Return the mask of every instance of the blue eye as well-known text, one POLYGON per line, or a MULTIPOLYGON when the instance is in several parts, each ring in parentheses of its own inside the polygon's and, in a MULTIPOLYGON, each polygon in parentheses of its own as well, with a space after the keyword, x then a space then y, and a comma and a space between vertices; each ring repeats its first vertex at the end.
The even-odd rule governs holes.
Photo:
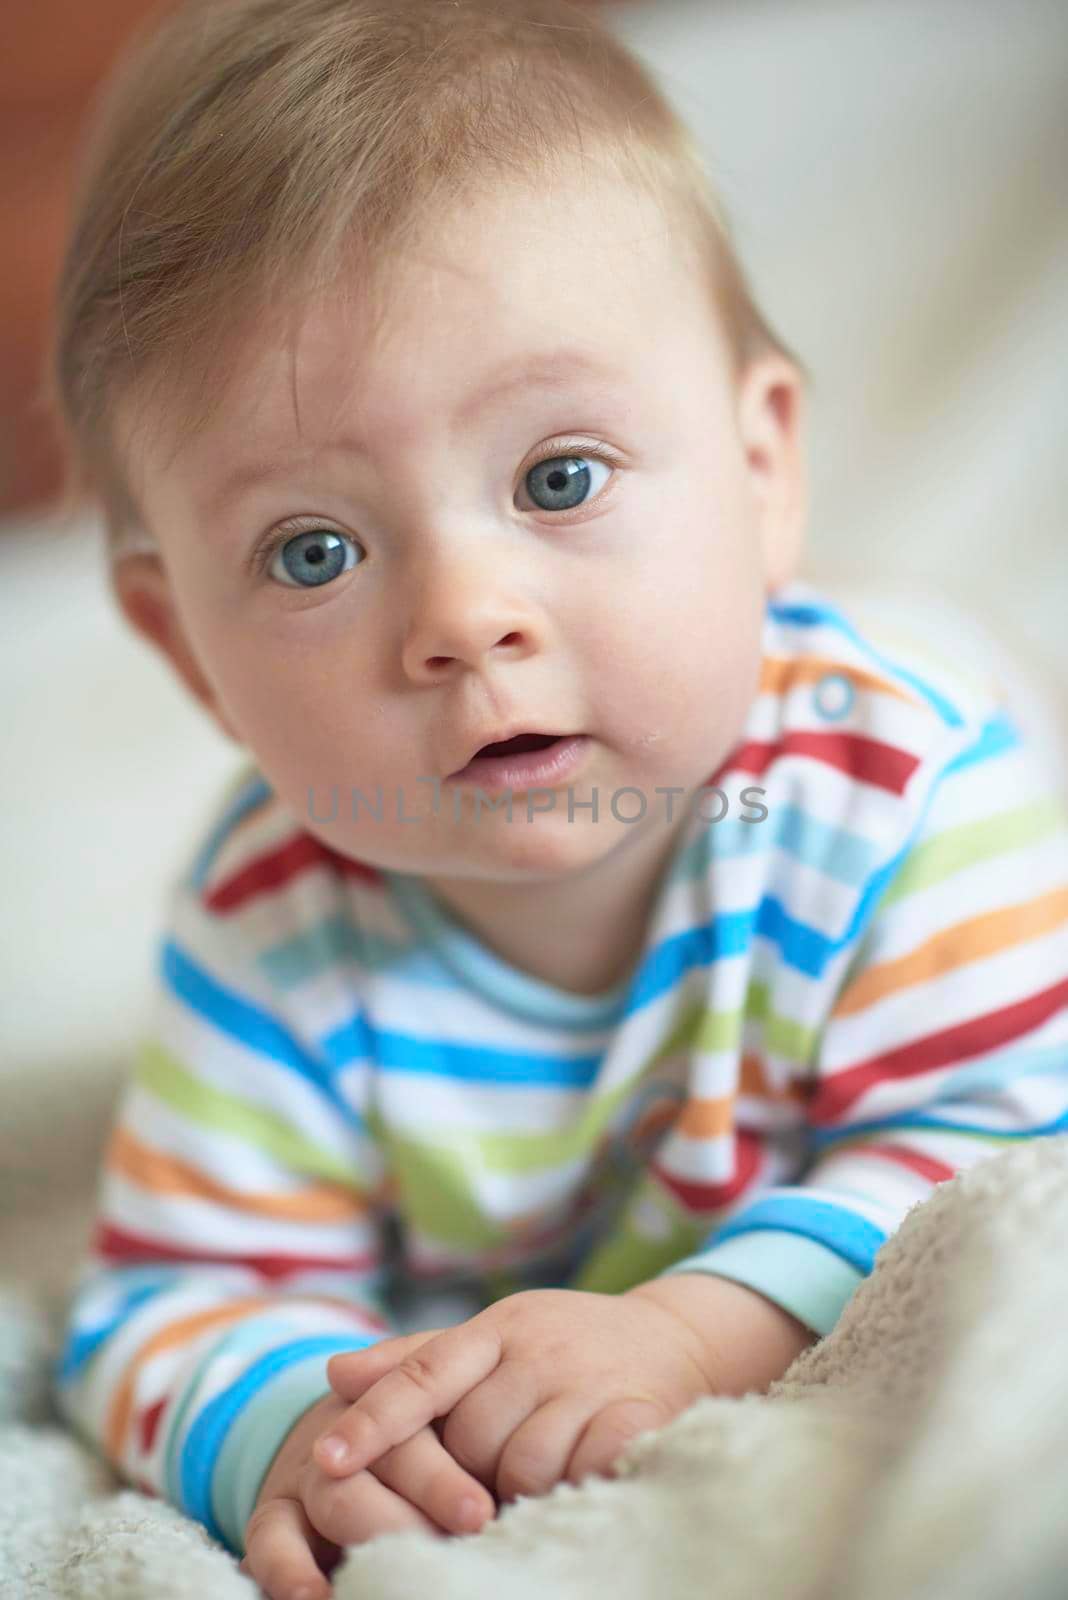
POLYGON ((269 573, 288 586, 311 587, 325 585, 357 563, 346 560, 347 554, 355 552, 355 545, 343 536, 331 530, 324 528, 299 532, 288 539, 276 549, 269 566, 269 573), (278 569, 279 564, 284 569, 285 577, 278 569))
POLYGON ((602 469, 609 477, 612 469, 596 455, 551 457, 536 464, 526 474, 525 483, 528 491, 540 509, 548 511, 571 509, 583 503, 589 496, 591 481, 591 465, 602 469))

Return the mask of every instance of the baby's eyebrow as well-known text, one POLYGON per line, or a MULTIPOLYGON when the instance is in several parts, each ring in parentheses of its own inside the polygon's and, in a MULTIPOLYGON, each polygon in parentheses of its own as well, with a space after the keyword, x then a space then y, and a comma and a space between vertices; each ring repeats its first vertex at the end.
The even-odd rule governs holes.
MULTIPOLYGON (((485 381, 456 408, 453 419, 461 426, 469 423, 491 403, 520 387, 562 390, 572 385, 576 378, 597 380, 609 383, 621 381, 623 372, 591 352, 571 345, 549 352, 538 352, 519 360, 512 358, 493 370, 485 381)), ((253 487, 287 477, 298 463, 276 454, 268 464, 260 461, 247 461, 237 466, 204 496, 202 509, 205 514, 220 516, 253 487)), ((351 433, 328 442, 320 449, 343 451, 354 457, 369 454, 363 437, 351 433)))
POLYGON ((619 369, 605 362, 593 353, 573 346, 566 346, 554 351, 528 355, 517 368, 514 358, 494 370, 483 385, 468 397, 456 413, 456 420, 462 423, 470 421, 484 409, 489 402, 516 388, 526 385, 560 389, 568 387, 576 375, 610 382, 620 380, 623 375, 619 369))

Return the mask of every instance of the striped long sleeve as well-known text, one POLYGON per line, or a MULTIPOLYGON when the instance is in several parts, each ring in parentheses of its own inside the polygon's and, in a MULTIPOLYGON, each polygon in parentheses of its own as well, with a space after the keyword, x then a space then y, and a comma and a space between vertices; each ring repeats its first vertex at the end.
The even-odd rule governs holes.
POLYGON ((388 1178, 381 1149, 359 1112, 365 1083, 349 1075, 341 1098, 328 1050, 284 1012, 283 991, 245 951, 255 948, 209 911, 201 893, 184 881, 175 895, 159 956, 149 1024, 140 1036, 134 1070, 122 1094, 103 1162, 97 1219, 89 1250, 70 1297, 65 1341, 55 1376, 57 1403, 73 1429, 127 1481, 185 1511, 237 1555, 244 1555, 244 1530, 270 1462, 299 1415, 331 1390, 324 1369, 330 1354, 360 1347, 392 1332, 379 1297, 384 1266, 374 1204, 388 1178))
POLYGON ((799 1179, 746 1198, 698 1249, 667 1271, 709 1270, 755 1288, 821 1334, 828 1332, 907 1211, 953 1175, 1019 1139, 1068 1131, 1068 810, 1005 713, 992 705, 987 716, 950 730, 914 828, 865 884, 843 953, 849 957, 818 1038, 802 1095, 806 1157, 799 1179))

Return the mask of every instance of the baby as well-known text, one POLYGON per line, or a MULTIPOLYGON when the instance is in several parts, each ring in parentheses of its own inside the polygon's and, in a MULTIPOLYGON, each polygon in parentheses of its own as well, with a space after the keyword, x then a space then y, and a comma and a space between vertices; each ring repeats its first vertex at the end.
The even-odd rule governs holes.
POLYGON ((322 1595, 345 1546, 411 1527, 442 1537, 480 1528, 502 1502, 607 1472, 634 1433, 663 1426, 702 1396, 761 1392, 835 1322, 910 1206, 1008 1141, 1057 1131, 1068 1108, 1068 821, 987 674, 879 639, 800 576, 807 511, 802 369, 756 309, 695 148, 649 75, 589 11, 559 0, 200 0, 174 11, 127 54, 97 111, 57 298, 51 381, 74 497, 91 490, 103 511, 116 602, 247 760, 212 814, 167 907, 152 1011, 105 1155, 96 1228, 72 1294, 56 1393, 65 1418, 130 1482, 200 1521, 274 1600, 322 1595))

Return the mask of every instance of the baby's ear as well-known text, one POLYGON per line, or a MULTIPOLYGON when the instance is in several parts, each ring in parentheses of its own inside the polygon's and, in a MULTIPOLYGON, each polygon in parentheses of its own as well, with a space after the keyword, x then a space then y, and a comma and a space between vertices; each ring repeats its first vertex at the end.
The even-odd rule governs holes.
POLYGON ((163 655, 194 697, 210 715, 225 737, 237 744, 242 743, 219 704, 216 694, 200 667, 178 615, 170 580, 158 553, 145 551, 120 556, 110 569, 111 588, 127 621, 163 655))
POLYGON ((738 422, 755 499, 763 556, 766 589, 775 589, 795 576, 801 562, 808 515, 808 472, 803 432, 804 412, 804 379, 798 367, 784 355, 775 352, 753 359, 739 379, 738 422))

